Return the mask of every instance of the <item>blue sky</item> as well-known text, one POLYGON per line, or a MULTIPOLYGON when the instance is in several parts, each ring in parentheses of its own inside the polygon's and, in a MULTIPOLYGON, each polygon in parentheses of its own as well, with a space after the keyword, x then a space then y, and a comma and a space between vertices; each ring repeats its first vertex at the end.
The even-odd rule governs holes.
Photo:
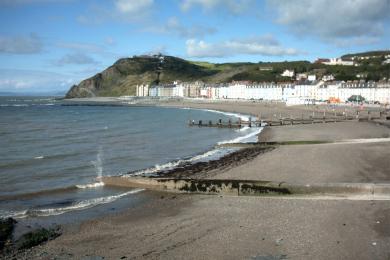
POLYGON ((142 54, 159 52, 192 60, 200 60, 220 63, 224 62, 247 61, 253 62, 266 61, 305 60, 312 61, 319 57, 337 57, 346 53, 374 50, 390 49, 390 0, 258 0, 75 0, 0 0, 0 91, 32 92, 59 91, 67 90, 71 85, 93 75, 111 65, 119 58, 142 54))

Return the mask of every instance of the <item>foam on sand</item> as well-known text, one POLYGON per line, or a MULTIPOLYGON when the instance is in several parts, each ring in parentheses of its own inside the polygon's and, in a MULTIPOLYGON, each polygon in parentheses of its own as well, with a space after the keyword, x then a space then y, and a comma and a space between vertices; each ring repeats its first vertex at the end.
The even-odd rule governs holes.
POLYGON ((104 186, 104 183, 102 182, 95 182, 97 183, 93 183, 82 185, 76 185, 76 187, 80 189, 95 188, 104 186))
POLYGON ((91 208, 100 205, 110 203, 128 195, 138 193, 145 189, 136 189, 127 192, 115 195, 84 200, 75 203, 69 206, 57 208, 30 209, 21 211, 9 212, 0 212, 0 217, 3 218, 13 217, 14 218, 37 217, 43 217, 48 216, 59 215, 68 212, 77 210, 81 210, 91 208))

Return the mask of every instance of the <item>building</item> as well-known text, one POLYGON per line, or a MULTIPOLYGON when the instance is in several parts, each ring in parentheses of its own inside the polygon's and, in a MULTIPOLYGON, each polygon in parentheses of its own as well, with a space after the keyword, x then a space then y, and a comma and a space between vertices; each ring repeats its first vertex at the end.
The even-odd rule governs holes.
POLYGON ((308 81, 316 81, 316 75, 308 75, 308 81))
POLYGON ((141 85, 137 85, 136 88, 136 96, 140 96, 144 97, 145 96, 149 96, 149 85, 145 84, 146 85, 142 84, 141 85))
POLYGON ((166 97, 181 97, 194 98, 219 99, 265 100, 278 101, 284 101, 287 105, 308 104, 312 104, 316 101, 326 101, 345 102, 352 96, 363 96, 367 102, 378 102, 386 104, 390 104, 390 81, 384 80, 377 82, 360 80, 344 82, 331 80, 332 76, 328 74, 327 81, 316 81, 313 75, 308 75, 309 80, 304 80, 295 82, 285 83, 264 82, 254 83, 247 81, 235 81, 230 83, 212 84, 206 84, 200 81, 191 83, 174 82, 174 84, 166 84, 150 86, 148 85, 137 85, 137 96, 166 97))
POLYGON ((296 75, 296 80, 299 81, 306 80, 308 76, 306 73, 299 73, 297 74, 296 75))
POLYGON ((290 78, 294 77, 295 73, 294 70, 288 70, 286 69, 281 75, 281 76, 286 77, 290 77, 290 78))
POLYGON ((322 77, 322 81, 333 81, 335 79, 334 75, 330 74, 329 75, 325 75, 322 77))
POLYGON ((320 58, 316 60, 315 63, 319 63, 327 65, 336 65, 351 66, 355 65, 354 61, 351 59, 349 59, 335 58, 327 59, 320 58))

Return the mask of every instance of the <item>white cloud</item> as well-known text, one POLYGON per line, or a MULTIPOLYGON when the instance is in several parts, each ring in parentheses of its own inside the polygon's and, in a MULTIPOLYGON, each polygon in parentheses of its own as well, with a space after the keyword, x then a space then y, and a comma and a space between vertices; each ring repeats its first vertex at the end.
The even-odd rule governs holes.
POLYGON ((207 43, 204 41, 198 41, 194 39, 187 40, 186 45, 187 55, 191 57, 203 58, 208 57, 225 57, 248 54, 251 55, 274 56, 284 56, 297 55, 301 53, 297 50, 292 48, 285 48, 280 45, 270 34, 265 36, 257 37, 241 40, 231 40, 223 42, 217 43, 207 43))
POLYGON ((96 60, 89 56, 83 53, 74 53, 70 54, 67 54, 58 60, 54 62, 54 64, 60 66, 72 64, 75 65, 98 64, 98 63, 96 60))
POLYGON ((72 85, 80 81, 81 77, 79 76, 75 77, 70 75, 66 75, 62 74, 45 71, 26 70, 10 69, 0 69, 0 91, 13 91, 18 92, 22 91, 29 92, 42 92, 53 91, 66 90, 72 85))
POLYGON ((57 46, 61 48, 73 50, 80 52, 81 52, 100 53, 105 51, 104 47, 96 44, 87 43, 73 42, 61 42, 57 43, 57 46))
POLYGON ((41 52, 43 47, 43 44, 41 40, 37 35, 32 33, 33 34, 31 34, 27 36, 0 36, 0 53, 23 54, 33 54, 41 52))
POLYGON ((201 7, 204 11, 209 11, 218 9, 219 10, 226 10, 229 12, 233 14, 241 14, 251 9, 256 1, 250 0, 183 0, 181 4, 181 8, 183 11, 187 11, 197 6, 201 7))
POLYGON ((106 45, 115 45, 116 43, 115 39, 111 37, 106 37, 104 41, 106 45))
POLYGON ((116 0, 115 2, 115 6, 118 11, 122 13, 132 15, 132 14, 139 15, 140 13, 149 11, 152 6, 153 6, 154 2, 153 0, 116 0))
POLYGON ((277 16, 276 21, 281 24, 288 26, 294 32, 300 35, 316 35, 325 40, 330 41, 336 39, 352 37, 353 38, 358 38, 360 42, 365 41, 365 37, 369 38, 378 37, 383 34, 384 30, 383 22, 390 19, 390 0, 345 0, 336 2, 333 0, 268 0, 269 5, 276 10, 277 16))
POLYGON ((84 25, 98 25, 104 23, 108 21, 114 21, 128 23, 141 22, 151 18, 151 14, 154 9, 154 0, 113 0, 111 6, 107 8, 102 5, 95 4, 90 6, 88 12, 84 14, 79 15, 76 19, 77 22, 84 25))
POLYGON ((103 44, 101 45, 93 43, 77 42, 60 42, 56 43, 56 46, 60 48, 70 50, 74 53, 79 54, 81 53, 86 55, 90 55, 92 54, 97 55, 102 57, 111 58, 112 58, 118 55, 117 54, 110 51, 110 45, 114 45, 115 43, 113 39, 109 38, 110 39, 105 39, 105 45, 103 44))
POLYGON ((202 38, 206 35, 213 34, 217 31, 215 28, 206 26, 198 25, 194 25, 187 27, 180 23, 180 22, 177 17, 170 17, 166 23, 162 25, 155 25, 152 27, 145 28, 144 31, 156 33, 169 34, 175 34, 181 36, 179 37, 188 38, 202 38))

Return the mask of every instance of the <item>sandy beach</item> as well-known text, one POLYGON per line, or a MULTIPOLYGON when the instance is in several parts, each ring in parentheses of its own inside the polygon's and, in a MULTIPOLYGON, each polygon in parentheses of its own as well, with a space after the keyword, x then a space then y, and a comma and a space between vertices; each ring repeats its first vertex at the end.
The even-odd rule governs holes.
MULTIPOLYGON (((154 198, 145 204, 130 208, 123 213, 84 222, 78 227, 64 227, 64 233, 58 238, 18 256, 18 258, 39 259, 259 259, 263 260, 284 259, 390 259, 390 206, 389 201, 308 198, 304 199, 198 195, 143 191, 154 198)), ((335 141, 335 143, 290 145, 280 146, 232 164, 211 171, 202 178, 263 180, 304 184, 309 183, 390 183, 390 142, 382 141, 390 136, 390 128, 373 121, 367 122, 348 122, 305 125, 279 126, 266 128, 259 137, 259 141, 335 141), (367 142, 376 138, 380 138, 374 142, 367 142)), ((165 106, 211 109, 255 115, 267 118, 280 115, 296 117, 308 117, 314 113, 332 113, 339 111, 356 112, 356 108, 305 107, 287 107, 281 103, 223 102, 175 102, 161 104, 165 106)))

